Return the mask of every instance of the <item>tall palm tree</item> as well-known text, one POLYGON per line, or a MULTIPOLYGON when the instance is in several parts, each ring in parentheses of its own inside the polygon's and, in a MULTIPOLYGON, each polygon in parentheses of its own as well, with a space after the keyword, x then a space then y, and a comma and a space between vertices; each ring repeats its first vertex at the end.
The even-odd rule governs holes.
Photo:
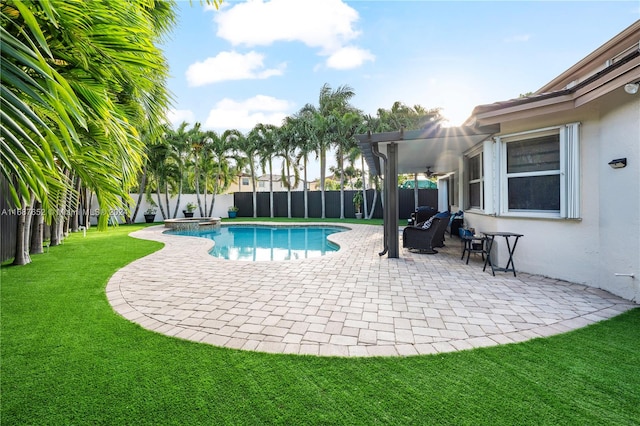
POLYGON ((344 209, 345 205, 344 196, 345 170, 344 164, 345 158, 352 149, 357 148, 357 142, 353 136, 362 123, 361 114, 355 110, 348 110, 341 116, 336 116, 336 134, 334 144, 336 148, 336 156, 339 173, 340 183, 341 202, 340 211, 340 218, 344 220, 344 209))
POLYGON ((256 184, 257 178, 256 169, 257 165, 255 159, 259 158, 260 150, 258 140, 254 137, 242 135, 239 131, 234 135, 233 144, 233 148, 235 153, 234 158, 236 162, 236 170, 238 174, 238 178, 240 181, 242 172, 246 167, 249 171, 249 175, 252 187, 253 213, 253 218, 257 217, 257 197, 256 184))
MULTIPOLYGON (((304 172, 302 178, 303 184, 304 214, 304 218, 308 218, 308 171, 309 155, 315 153, 314 136, 314 131, 311 120, 312 116, 311 113, 303 108, 296 113, 293 117, 294 118, 293 122, 299 137, 297 144, 298 153, 296 159, 300 169, 304 172)), ((316 160, 318 157, 316 154, 316 160)))
MULTIPOLYGON (((2 56, 0 137, 5 141, 0 151, 3 174, 10 184, 10 192, 17 205, 23 206, 32 200, 40 202, 51 220, 55 214, 51 209, 51 195, 63 190, 72 191, 75 178, 96 193, 102 213, 99 218, 99 228, 106 228, 109 209, 122 207, 142 165, 144 147, 139 138, 139 129, 156 127, 163 119, 170 98, 165 85, 168 67, 156 44, 174 23, 173 2, 149 2, 145 0, 132 0, 115 9, 106 3, 59 0, 40 2, 28 0, 14 0, 0 4, 2 56), (65 178, 68 170, 74 179, 65 178)), ((24 252, 24 238, 18 238, 18 253, 24 252)), ((15 261, 20 264, 27 260, 18 256, 15 261)))
POLYGON ((283 120, 283 124, 278 131, 278 140, 276 146, 277 155, 282 159, 281 174, 280 180, 287 189, 287 204, 288 218, 292 218, 291 193, 292 189, 298 186, 300 181, 299 170, 296 159, 296 151, 302 136, 299 132, 295 119, 291 117, 287 117, 283 120))
POLYGON ((308 103, 300 112, 311 122, 314 132, 313 142, 315 146, 315 150, 320 160, 320 180, 321 202, 321 217, 326 218, 326 209, 325 186, 327 162, 326 156, 328 151, 338 138, 338 118, 343 116, 348 110, 353 109, 348 102, 355 94, 352 88, 346 85, 340 86, 334 90, 330 85, 325 83, 321 88, 318 101, 318 108, 308 103))
POLYGON ((174 180, 176 184, 174 188, 177 198, 172 218, 176 218, 178 213, 183 190, 184 178, 186 170, 190 161, 190 157, 193 151, 198 149, 197 146, 201 145, 203 136, 200 130, 201 124, 197 121, 192 128, 187 131, 188 123, 182 122, 175 131, 170 132, 168 140, 172 154, 170 158, 174 163, 176 173, 174 180))
MULTIPOLYGON (((212 162, 211 166, 215 171, 213 181, 213 185, 211 186, 212 200, 209 207, 208 216, 212 216, 215 200, 215 196, 227 190, 231 185, 235 172, 231 167, 229 160, 239 158, 236 154, 238 147, 244 143, 245 136, 236 129, 231 129, 223 132, 219 138, 213 137, 216 132, 207 132, 210 137, 210 143, 212 158, 212 162)), ((209 188, 208 177, 205 183, 205 188, 209 188)))
MULTIPOLYGON (((258 156, 260 159, 260 165, 263 173, 267 173, 269 177, 269 181, 270 217, 274 218, 274 204, 273 181, 273 160, 276 150, 276 137, 277 127, 273 125, 258 123, 254 127, 249 133, 248 137, 252 140, 257 150, 258 156)), ((253 210, 257 213, 257 208, 253 210)), ((254 199, 254 205, 256 204, 254 199)))
MULTIPOLYGON (((324 182, 326 176, 323 176, 326 165, 326 153, 329 147, 337 142, 340 138, 340 121, 343 115, 352 108, 349 103, 350 99, 356 95, 352 88, 346 85, 340 86, 334 90, 326 83, 321 89, 319 99, 319 111, 321 116, 325 119, 321 126, 325 132, 320 148, 321 162, 321 177, 322 217, 325 218, 325 205, 324 182)), ((341 203, 341 217, 344 217, 344 201, 342 198, 341 203)))

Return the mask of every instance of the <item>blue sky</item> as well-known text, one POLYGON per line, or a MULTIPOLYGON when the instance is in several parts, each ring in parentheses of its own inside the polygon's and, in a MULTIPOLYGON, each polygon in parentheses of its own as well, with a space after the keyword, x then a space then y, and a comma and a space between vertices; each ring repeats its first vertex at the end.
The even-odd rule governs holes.
POLYGON ((204 128, 221 132, 232 127, 247 133, 257 122, 280 124, 283 118, 294 113, 307 103, 317 105, 319 90, 325 82, 333 86, 350 85, 356 94, 351 103, 366 113, 374 114, 378 108, 390 108, 395 100, 428 108, 441 107, 449 125, 459 125, 468 117, 475 106, 514 98, 523 93, 535 91, 640 18, 640 1, 491 1, 362 1, 316 0, 226 1, 219 10, 204 6, 197 0, 179 2, 179 22, 164 48, 172 75, 168 85, 176 100, 170 115, 171 122, 201 122, 204 128))

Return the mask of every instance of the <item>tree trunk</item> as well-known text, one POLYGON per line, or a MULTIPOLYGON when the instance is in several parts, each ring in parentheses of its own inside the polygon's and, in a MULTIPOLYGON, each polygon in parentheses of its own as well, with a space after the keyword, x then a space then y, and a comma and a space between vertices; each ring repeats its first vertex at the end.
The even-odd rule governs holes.
POLYGON ((212 215, 210 214, 206 215, 210 206, 211 212, 213 208, 213 204, 215 200, 215 193, 217 193, 217 179, 213 189, 211 205, 208 207, 207 201, 208 191, 208 179, 209 178, 205 177, 204 194, 204 210, 205 211, 201 212, 201 217, 210 216, 212 215))
POLYGON ((215 180, 213 185, 212 198, 211 204, 208 217, 209 216, 210 218, 213 214, 213 210, 215 202, 215 195, 219 193, 220 183, 220 168, 218 164, 218 173, 215 177, 215 180))
POLYGON ((80 204, 81 184, 81 179, 78 177, 76 177, 76 190, 73 196, 75 199, 75 207, 72 211, 71 232, 78 232, 79 228, 79 213, 81 202, 80 204))
POLYGON ((324 149, 325 148, 321 148, 320 159, 320 179, 321 201, 321 218, 326 218, 326 209, 325 194, 326 164, 326 153, 324 149))
POLYGON ((62 242, 62 226, 64 222, 62 216, 56 215, 51 221, 51 242, 50 246, 52 247, 59 246, 62 242))
POLYGON ((208 213, 208 217, 212 217, 213 216, 213 212, 215 201, 215 193, 216 192, 212 193, 212 196, 210 208, 208 213))
POLYGON ((377 201, 378 193, 377 189, 374 188, 374 195, 371 209, 367 218, 368 219, 372 219, 375 209, 375 205, 377 201))
POLYGON ((204 211, 201 203, 200 192, 200 180, 198 162, 198 158, 196 157, 194 174, 195 178, 194 184, 196 196, 199 212, 201 217, 204 217, 207 209, 206 202, 206 188, 207 182, 205 177, 205 197, 204 202, 205 200, 204 211))
POLYGON ((60 244, 60 236, 58 232, 59 227, 58 225, 58 221, 56 217, 53 217, 50 226, 50 245, 51 247, 56 246, 60 244))
POLYGON ((270 203, 270 217, 273 218, 274 216, 274 204, 273 183, 273 169, 272 160, 270 156, 269 159, 269 181, 270 203))
POLYGON ((36 214, 32 226, 30 248, 30 254, 38 254, 43 253, 43 237, 44 215, 40 211, 42 206, 40 202, 35 202, 34 207, 36 214))
POLYGON ((30 208, 32 204, 27 204, 26 200, 22 197, 22 210, 18 217, 16 239, 16 244, 15 255, 13 265, 24 265, 30 263, 31 259, 28 252, 28 247, 27 243, 29 234, 28 225, 28 216, 31 216, 30 208))
POLYGON ((256 183, 255 172, 255 168, 253 164, 253 159, 251 162, 251 170, 252 192, 253 214, 253 218, 257 218, 257 192, 256 183))
POLYGON ((308 160, 306 154, 304 157, 304 172, 303 187, 304 209, 304 219, 308 218, 308 197, 307 178, 308 180, 307 168, 308 160))
POLYGON ((138 190, 138 196, 134 210, 134 211, 128 223, 132 223, 135 222, 137 216, 142 202, 142 199, 146 191, 147 173, 148 161, 145 161, 144 167, 142 172, 141 181, 138 190))
POLYGON ((178 191, 178 195, 175 208, 174 211, 173 218, 176 218, 178 213, 181 198, 182 184, 182 177, 180 180, 178 191))
POLYGON ((341 148, 338 148, 338 158, 339 162, 338 166, 340 171, 340 219, 345 219, 344 212, 345 208, 344 191, 344 161, 341 148))
POLYGON ((166 216, 165 218, 163 214, 163 219, 170 219, 171 211, 170 213, 170 208, 169 189, 169 183, 167 182, 169 181, 165 182, 165 191, 164 191, 166 206, 166 216))
POLYGON ((87 195, 85 191, 85 195, 86 210, 85 219, 85 228, 88 229, 91 225, 91 219, 92 203, 93 195, 92 191, 91 191, 87 189, 88 193, 87 195))
POLYGON ((65 214, 62 229, 62 233, 65 238, 69 235, 70 227, 70 222, 71 216, 65 214))

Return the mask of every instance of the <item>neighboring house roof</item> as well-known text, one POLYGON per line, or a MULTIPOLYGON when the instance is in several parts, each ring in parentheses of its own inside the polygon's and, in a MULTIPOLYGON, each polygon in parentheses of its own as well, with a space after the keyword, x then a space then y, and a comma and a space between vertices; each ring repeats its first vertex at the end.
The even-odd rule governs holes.
POLYGON ((256 179, 259 181, 263 181, 267 182, 271 181, 275 182, 280 181, 280 176, 265 174, 260 176, 256 179))
POLYGON ((483 105, 476 106, 465 125, 482 126, 544 114, 551 114, 579 107, 627 84, 640 81, 640 19, 537 91, 531 96, 483 105))

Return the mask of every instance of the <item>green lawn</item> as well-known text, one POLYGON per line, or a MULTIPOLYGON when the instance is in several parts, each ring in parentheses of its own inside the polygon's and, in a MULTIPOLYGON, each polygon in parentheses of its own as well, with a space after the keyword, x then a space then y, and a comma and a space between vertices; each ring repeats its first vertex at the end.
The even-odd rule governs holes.
POLYGON ((278 424, 291 425, 454 424, 458 425, 501 424, 631 425, 640 422, 640 308, 610 320, 566 334, 522 343, 447 354, 401 358, 325 358, 243 352, 175 339, 147 331, 113 313, 103 290, 110 276, 126 263, 159 249, 161 244, 127 237, 128 233, 142 226, 120 226, 107 232, 89 231, 85 239, 80 233, 70 236, 63 245, 33 257, 33 263, 23 267, 1 267, 1 425, 163 425, 278 424))

